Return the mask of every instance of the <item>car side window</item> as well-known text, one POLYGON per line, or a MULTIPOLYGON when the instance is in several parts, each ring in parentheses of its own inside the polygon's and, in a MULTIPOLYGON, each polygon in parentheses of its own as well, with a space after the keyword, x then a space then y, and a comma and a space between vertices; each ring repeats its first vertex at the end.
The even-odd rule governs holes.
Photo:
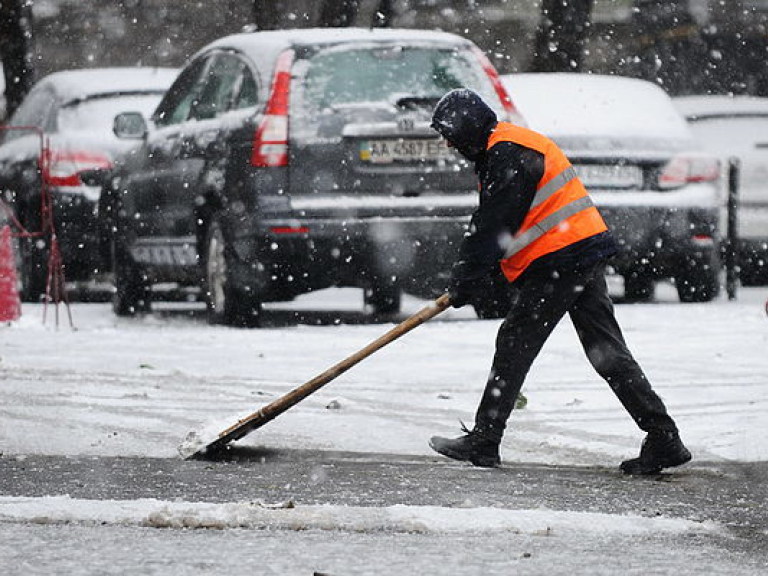
MULTIPOLYGON (((53 90, 47 87, 43 87, 32 91, 23 102, 9 121, 8 125, 17 127, 26 126, 33 126, 48 131, 54 128, 52 124, 52 112, 56 103, 56 98, 53 90)), ((6 130, 4 141, 7 142, 30 134, 30 131, 18 130, 6 130)))
POLYGON ((206 79, 199 97, 193 104, 190 117, 202 120, 215 117, 235 106, 238 102, 236 98, 236 92, 240 88, 243 72, 245 68, 243 61, 234 54, 228 53, 218 54, 205 74, 206 79))
POLYGON ((259 100, 258 87, 255 79, 251 71, 247 66, 243 65, 242 71, 234 103, 232 107, 235 109, 241 109, 256 106, 259 100))
POLYGON ((209 62, 209 58, 202 58, 195 61, 181 72, 179 76, 169 89, 159 105, 153 116, 154 123, 159 126, 167 126, 177 124, 187 120, 193 104, 202 88, 202 82, 203 72, 209 62))

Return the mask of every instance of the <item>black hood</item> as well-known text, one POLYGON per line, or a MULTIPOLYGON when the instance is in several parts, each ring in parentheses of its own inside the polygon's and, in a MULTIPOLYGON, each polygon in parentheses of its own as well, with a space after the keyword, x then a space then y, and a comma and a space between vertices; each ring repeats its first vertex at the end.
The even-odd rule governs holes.
POLYGON ((455 147, 463 156, 472 161, 477 161, 486 149, 488 138, 498 122, 496 114, 482 99, 479 95, 469 89, 455 89, 443 96, 436 106, 433 115, 431 126, 455 147))

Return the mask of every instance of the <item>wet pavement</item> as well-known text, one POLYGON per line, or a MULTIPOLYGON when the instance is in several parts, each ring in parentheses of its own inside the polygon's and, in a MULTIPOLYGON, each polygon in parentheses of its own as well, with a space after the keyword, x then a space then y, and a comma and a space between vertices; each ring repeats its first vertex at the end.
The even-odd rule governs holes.
POLYGON ((112 458, 101 457, 5 456, 0 459, 0 496, 67 495, 76 499, 123 500, 146 498, 207 502, 263 501, 268 503, 325 504, 356 506, 384 506, 401 505, 459 507, 495 507, 509 509, 539 509, 670 517, 698 521, 714 521, 727 529, 717 545, 725 551, 744 555, 750 565, 768 567, 768 463, 695 462, 671 473, 639 478, 625 477, 617 469, 536 465, 507 462, 497 469, 482 469, 436 457, 308 451, 277 451, 234 447, 225 457, 216 461, 186 461, 179 459, 112 458))

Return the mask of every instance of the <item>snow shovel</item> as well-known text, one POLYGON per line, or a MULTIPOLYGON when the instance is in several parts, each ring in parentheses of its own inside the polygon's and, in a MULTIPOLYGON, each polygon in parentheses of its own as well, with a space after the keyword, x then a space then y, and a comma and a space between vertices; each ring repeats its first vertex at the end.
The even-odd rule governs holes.
POLYGON ((203 459, 221 452, 228 443, 240 439, 252 431, 267 423, 383 347, 444 311, 450 306, 450 298, 448 294, 444 294, 431 303, 355 353, 305 383, 220 432, 212 441, 208 441, 191 433, 179 448, 180 454, 186 459, 203 459))

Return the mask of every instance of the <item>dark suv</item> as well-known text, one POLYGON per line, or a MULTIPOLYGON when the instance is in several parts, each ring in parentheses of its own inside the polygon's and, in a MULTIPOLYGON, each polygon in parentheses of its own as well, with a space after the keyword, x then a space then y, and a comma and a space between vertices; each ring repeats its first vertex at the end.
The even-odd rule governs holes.
POLYGON ((141 144, 125 158, 106 185, 100 212, 112 233, 106 239, 114 266, 116 290, 114 309, 120 316, 148 310, 153 284, 164 283, 200 287, 213 322, 256 325, 263 302, 289 300, 301 294, 331 286, 363 287, 366 302, 375 313, 391 313, 399 310, 402 291, 429 297, 445 287, 447 273, 476 201, 474 173, 429 127, 431 112, 441 95, 456 87, 469 87, 481 93, 502 118, 520 120, 493 67, 473 43, 453 34, 417 30, 305 29, 238 34, 215 41, 191 58, 154 113, 148 128, 139 117, 124 114, 114 119, 117 135, 141 138, 141 144))

